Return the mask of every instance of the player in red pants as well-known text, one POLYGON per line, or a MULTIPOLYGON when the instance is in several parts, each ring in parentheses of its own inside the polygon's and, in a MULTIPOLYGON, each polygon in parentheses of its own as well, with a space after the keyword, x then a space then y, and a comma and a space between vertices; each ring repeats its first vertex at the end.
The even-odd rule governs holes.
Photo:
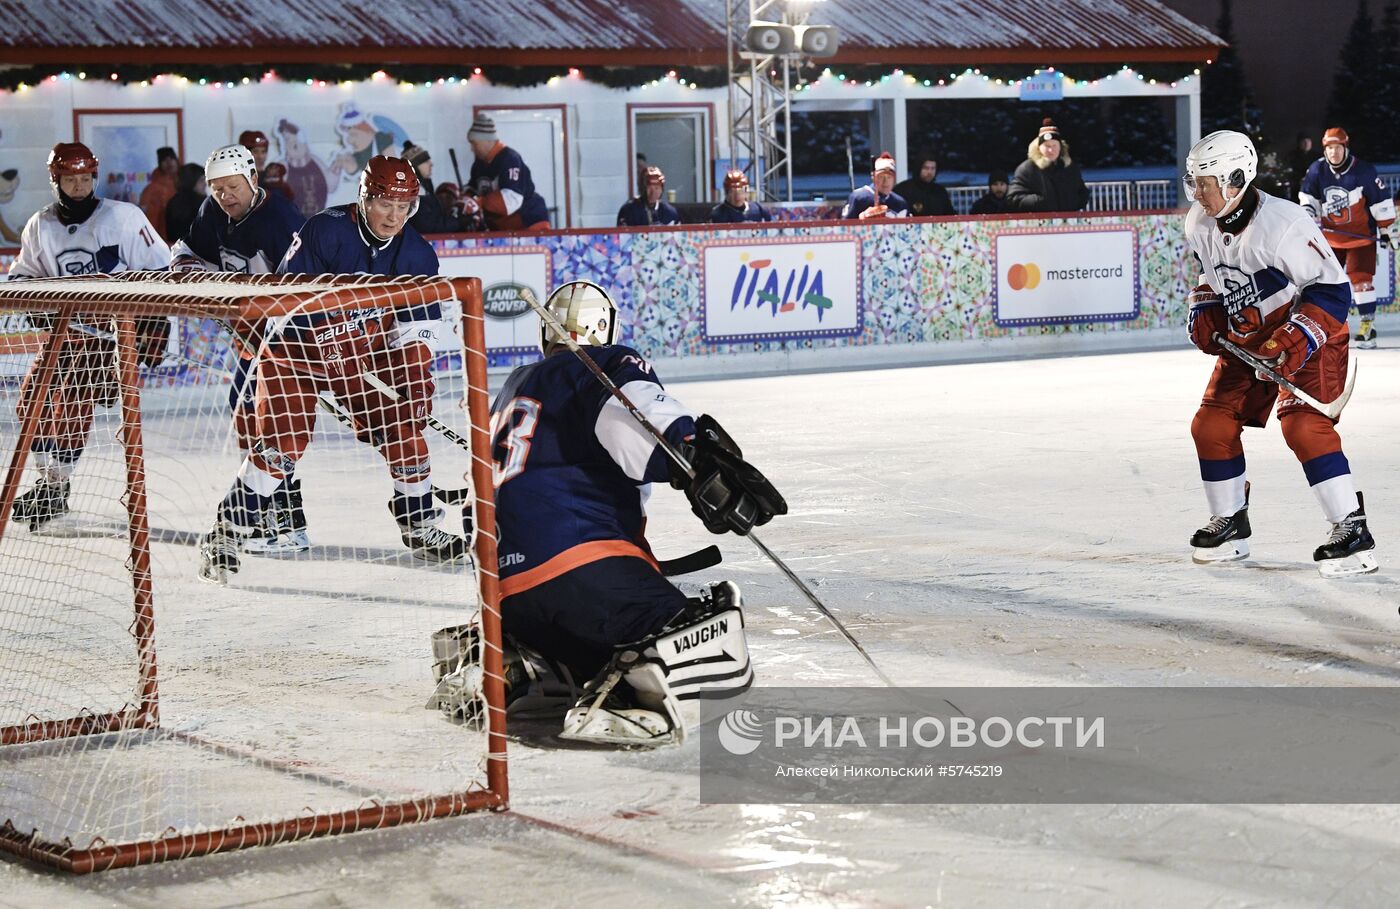
MULTIPOLYGON (((466 540, 439 527, 445 513, 433 501, 428 447, 423 433, 435 390, 430 368, 442 314, 438 303, 299 316, 267 343, 267 355, 258 362, 255 441, 233 485, 219 506, 213 528, 201 541, 201 578, 220 583, 239 568, 239 544, 259 526, 273 496, 292 472, 312 439, 319 393, 328 391, 352 417, 358 438, 376 447, 389 466, 395 492, 388 506, 411 553, 426 560, 447 561, 465 556, 466 540)), ((364 169, 359 202, 327 209, 308 220, 293 241, 279 272, 321 274, 436 275, 439 264, 431 246, 407 223, 415 211, 420 187, 411 167, 400 159, 377 155, 364 169)))
POLYGON ((1259 158, 1250 139, 1239 132, 1217 131, 1200 140, 1188 155, 1186 187, 1194 202, 1186 218, 1186 236, 1202 268, 1201 283, 1191 301, 1190 334, 1195 345, 1218 360, 1192 427, 1207 499, 1213 518, 1192 536, 1193 560, 1204 563, 1238 560, 1249 555, 1248 488, 1241 435, 1245 426, 1263 427, 1276 401, 1283 435, 1297 457, 1332 532, 1313 554, 1324 577, 1377 571, 1374 540, 1334 421, 1236 359, 1216 339, 1223 337, 1251 351, 1303 391, 1322 401, 1334 401, 1344 387, 1349 351, 1346 319, 1352 296, 1347 276, 1317 227, 1302 207, 1252 188, 1259 158))

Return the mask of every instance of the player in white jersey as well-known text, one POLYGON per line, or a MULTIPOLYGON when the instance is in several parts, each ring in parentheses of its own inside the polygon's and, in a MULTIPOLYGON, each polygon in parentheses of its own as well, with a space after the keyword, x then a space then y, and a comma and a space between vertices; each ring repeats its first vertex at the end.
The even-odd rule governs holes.
MULTIPOLYGON (((32 216, 22 231, 20 252, 10 270, 11 279, 64 277, 135 270, 163 270, 170 266, 170 251, 139 207, 125 202, 99 199, 94 193, 99 161, 83 143, 58 143, 48 158, 50 181, 58 200, 32 216)), ((112 322, 99 325, 71 324, 47 395, 42 402, 28 401, 40 361, 34 363, 21 386, 21 407, 41 407, 39 426, 31 447, 39 474, 35 487, 14 501, 13 518, 27 523, 31 532, 67 512, 71 475, 86 446, 97 404, 110 406, 117 393, 112 322)), ((143 366, 156 366, 162 361, 171 326, 167 318, 137 319, 138 355, 143 366)))
POLYGON ((1248 485, 1241 437, 1244 426, 1264 427, 1276 401, 1283 435, 1297 458, 1333 532, 1313 553, 1322 574, 1329 577, 1375 571, 1374 541, 1334 421, 1309 406, 1284 388, 1262 378, 1218 343, 1218 335, 1252 352, 1303 391, 1321 401, 1335 400, 1344 388, 1348 357, 1347 313, 1352 299, 1349 278, 1309 214, 1296 204, 1268 195, 1249 185, 1257 174, 1258 156, 1250 139, 1242 133, 1220 130, 1201 139, 1188 154, 1185 186, 1194 203, 1186 216, 1186 237, 1202 268, 1199 285, 1193 293, 1189 324, 1193 343, 1216 360, 1215 368, 1191 428, 1212 520, 1191 538, 1195 561, 1205 563, 1237 560, 1249 555, 1248 485))

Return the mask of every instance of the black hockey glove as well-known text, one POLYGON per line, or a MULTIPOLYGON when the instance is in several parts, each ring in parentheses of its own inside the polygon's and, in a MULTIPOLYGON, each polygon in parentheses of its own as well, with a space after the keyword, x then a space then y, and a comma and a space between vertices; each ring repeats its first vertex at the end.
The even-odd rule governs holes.
POLYGON ((731 531, 744 536, 755 526, 766 524, 773 516, 787 513, 787 506, 782 496, 759 470, 743 460, 741 450, 712 417, 703 415, 696 420, 696 434, 681 444, 680 451, 696 472, 692 480, 676 463, 671 465, 671 485, 685 492, 694 512, 712 533, 721 534, 731 531))

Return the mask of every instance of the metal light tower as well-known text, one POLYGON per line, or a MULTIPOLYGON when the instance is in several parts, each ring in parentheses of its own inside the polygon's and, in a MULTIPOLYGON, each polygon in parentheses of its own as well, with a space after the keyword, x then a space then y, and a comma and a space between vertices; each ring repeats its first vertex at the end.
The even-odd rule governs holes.
POLYGON ((767 53, 750 49, 745 39, 752 23, 776 23, 793 28, 805 25, 810 14, 809 3, 798 0, 726 0, 726 28, 728 39, 729 129, 731 166, 737 169, 742 160, 752 188, 760 201, 792 200, 791 66, 797 54, 792 51, 767 53), (780 138, 777 127, 780 121, 784 128, 780 138))

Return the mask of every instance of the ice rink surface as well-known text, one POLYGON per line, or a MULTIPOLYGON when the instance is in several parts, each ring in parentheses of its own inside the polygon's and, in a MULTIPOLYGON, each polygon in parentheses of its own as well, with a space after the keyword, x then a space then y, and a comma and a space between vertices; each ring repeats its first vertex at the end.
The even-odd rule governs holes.
MULTIPOLYGON (((1329 529, 1276 425, 1246 432, 1254 558, 1210 569, 1191 564, 1186 539, 1208 518, 1188 427, 1211 367, 1204 355, 1188 350, 675 384, 672 389, 692 408, 714 414, 788 498, 792 513, 763 529, 763 539, 814 587, 897 682, 913 686, 1393 685, 1400 676, 1400 486, 1396 466, 1400 421, 1400 347, 1392 341, 1362 357, 1357 391, 1339 427, 1379 545, 1381 573, 1342 581, 1322 581, 1310 557, 1329 529)), ((1394 905, 1400 874, 1400 806, 710 806, 698 804, 698 742, 649 754, 566 748, 535 737, 511 748, 512 814, 467 818, 67 880, 0 862, 0 906, 388 907, 421 906, 1165 906, 1394 905)), ((865 665, 745 541, 729 537, 723 566, 685 581, 733 578, 743 587, 758 685, 875 685, 865 665)), ((660 488, 652 500, 650 534, 659 557, 671 557, 711 542, 678 493, 660 488)), ((315 599, 316 576, 284 582, 315 599)), ((308 615, 334 622, 324 603, 308 602, 308 615)), ((288 571, 326 571, 311 560, 289 563, 288 571)))

